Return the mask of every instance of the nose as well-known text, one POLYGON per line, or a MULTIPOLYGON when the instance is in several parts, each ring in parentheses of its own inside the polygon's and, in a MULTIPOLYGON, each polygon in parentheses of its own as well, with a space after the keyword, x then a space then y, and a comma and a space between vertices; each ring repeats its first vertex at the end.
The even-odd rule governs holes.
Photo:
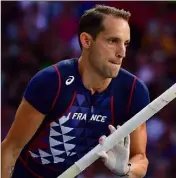
POLYGON ((116 57, 121 58, 125 58, 126 56, 126 49, 125 45, 120 45, 117 47, 116 56, 116 57))

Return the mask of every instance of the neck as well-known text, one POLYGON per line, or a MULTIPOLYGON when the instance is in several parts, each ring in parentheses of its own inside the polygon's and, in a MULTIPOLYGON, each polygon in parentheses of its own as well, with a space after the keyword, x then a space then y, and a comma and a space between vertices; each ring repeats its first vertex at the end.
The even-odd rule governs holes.
POLYGON ((84 86, 91 91, 92 95, 93 94, 97 91, 97 92, 101 92, 105 90, 108 86, 110 83, 112 79, 110 78, 105 78, 99 75, 91 65, 88 59, 83 58, 83 56, 81 56, 78 61, 78 67, 80 75, 81 75, 84 86))

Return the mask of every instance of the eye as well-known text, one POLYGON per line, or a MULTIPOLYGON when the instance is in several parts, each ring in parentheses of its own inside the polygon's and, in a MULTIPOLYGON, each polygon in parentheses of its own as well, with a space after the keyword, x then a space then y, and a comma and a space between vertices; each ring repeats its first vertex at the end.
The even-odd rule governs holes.
POLYGON ((113 44, 113 40, 111 39, 109 39, 107 40, 109 44, 113 44))
POLYGON ((128 47, 129 45, 129 43, 125 43, 125 47, 128 47))
POLYGON ((124 47, 128 47, 130 42, 129 40, 127 41, 126 41, 124 45, 126 46, 124 47))
POLYGON ((109 39, 108 42, 109 44, 113 44, 114 41, 111 39, 109 39))
POLYGON ((116 44, 120 41, 117 39, 108 39, 108 43, 111 44, 116 44))

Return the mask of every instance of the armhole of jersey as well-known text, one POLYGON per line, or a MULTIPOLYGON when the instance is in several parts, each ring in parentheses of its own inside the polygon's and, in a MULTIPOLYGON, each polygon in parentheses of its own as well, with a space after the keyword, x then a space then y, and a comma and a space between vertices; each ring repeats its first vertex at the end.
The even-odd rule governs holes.
POLYGON ((20 155, 18 159, 20 160, 18 161, 22 161, 21 162, 26 169, 34 176, 37 178, 43 178, 31 170, 29 166, 28 167, 26 163, 20 155))
POLYGON ((127 106, 127 110, 126 115, 128 115, 131 107, 132 97, 133 99, 134 88, 136 83, 136 79, 138 78, 134 77, 131 89, 130 95, 127 106))
POLYGON ((53 66, 55 69, 57 73, 58 77, 58 89, 55 97, 53 101, 52 106, 50 110, 51 111, 54 107, 59 96, 61 88, 61 75, 59 70, 56 65, 57 64, 53 65, 53 66))

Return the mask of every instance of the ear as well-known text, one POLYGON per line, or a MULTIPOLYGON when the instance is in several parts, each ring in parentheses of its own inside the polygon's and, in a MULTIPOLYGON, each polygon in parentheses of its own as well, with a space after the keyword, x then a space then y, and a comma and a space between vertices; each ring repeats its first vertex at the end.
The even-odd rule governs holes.
POLYGON ((90 47, 92 43, 92 36, 89 34, 85 32, 84 32, 80 34, 80 39, 82 46, 82 47, 87 49, 90 48, 90 47))

